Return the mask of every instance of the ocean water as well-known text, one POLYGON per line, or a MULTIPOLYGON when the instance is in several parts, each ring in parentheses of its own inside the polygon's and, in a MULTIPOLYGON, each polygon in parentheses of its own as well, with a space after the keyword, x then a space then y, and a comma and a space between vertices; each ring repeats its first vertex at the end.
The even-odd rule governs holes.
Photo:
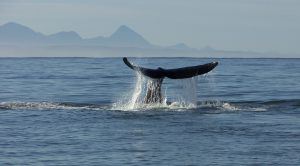
POLYGON ((163 85, 163 94, 166 102, 173 104, 151 105, 145 105, 140 102, 143 97, 147 80, 136 73, 123 64, 122 58, 0 58, 0 165, 300 165, 300 59, 216 59, 194 58, 129 58, 136 64, 152 68, 158 67, 171 68, 202 64, 213 61, 218 61, 219 65, 210 73, 206 75, 183 80, 175 80, 165 79, 163 85))

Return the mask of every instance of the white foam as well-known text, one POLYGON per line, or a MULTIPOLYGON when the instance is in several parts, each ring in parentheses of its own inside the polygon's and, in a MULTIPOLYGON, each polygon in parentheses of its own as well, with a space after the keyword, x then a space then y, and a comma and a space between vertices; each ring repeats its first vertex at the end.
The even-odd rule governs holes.
POLYGON ((112 104, 112 110, 133 111, 161 108, 170 109, 174 110, 175 109, 189 109, 197 107, 197 77, 186 79, 180 80, 176 80, 179 88, 174 91, 176 92, 171 93, 172 95, 171 99, 176 100, 172 104, 168 105, 167 102, 167 86, 162 97, 163 101, 162 103, 158 103, 144 104, 144 97, 146 93, 148 86, 155 86, 157 84, 151 84, 152 79, 144 76, 140 73, 136 71, 136 79, 134 89, 131 96, 124 95, 118 100, 112 104))
POLYGON ((222 108, 228 111, 237 111, 241 110, 239 107, 231 105, 230 103, 223 103, 222 106, 222 108))
POLYGON ((0 108, 4 109, 8 109, 17 110, 17 109, 24 110, 28 110, 32 109, 39 110, 55 110, 59 109, 64 110, 74 110, 78 109, 85 110, 100 110, 105 108, 97 107, 90 107, 89 105, 77 106, 65 105, 65 104, 49 102, 1 102, 0 104, 0 108))
POLYGON ((213 101, 203 101, 198 104, 198 108, 203 108, 205 107, 214 108, 221 111, 237 111, 242 110, 241 108, 233 104, 226 102, 224 102, 219 100, 215 100, 213 101))
POLYGON ((251 109, 255 112, 263 112, 268 110, 265 108, 253 108, 251 109))

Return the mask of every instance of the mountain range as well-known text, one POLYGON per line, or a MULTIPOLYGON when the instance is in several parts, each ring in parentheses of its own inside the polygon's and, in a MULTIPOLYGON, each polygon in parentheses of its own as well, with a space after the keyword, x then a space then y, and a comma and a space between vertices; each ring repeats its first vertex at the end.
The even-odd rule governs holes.
MULTIPOLYGON (((267 57, 270 55, 259 53, 246 51, 226 51, 218 50, 208 46, 201 49, 192 48, 183 43, 179 43, 174 45, 164 47, 153 44, 148 41, 142 36, 127 26, 123 25, 118 28, 114 33, 107 37, 99 36, 92 38, 82 38, 76 31, 64 31, 49 35, 37 32, 26 26, 14 22, 10 22, 0 26, 0 57, 21 56, 76 56, 100 57, 135 56, 147 56, 149 57, 162 56, 166 57, 171 56, 208 57, 267 57)), ((273 58, 277 56, 276 54, 272 54, 273 58)))
MULTIPOLYGON (((92 38, 82 38, 77 32, 73 31, 64 31, 49 35, 45 35, 39 32, 37 32, 28 27, 14 22, 10 22, 0 26, 0 44, 11 44, 34 45, 75 45, 73 44, 80 45, 93 45, 115 47, 127 47, 148 48, 152 48, 159 47, 152 44, 139 34, 125 25, 120 26, 113 34, 108 37, 99 36, 92 38)), ((183 43, 180 43, 168 48, 181 49, 191 49, 183 43)))

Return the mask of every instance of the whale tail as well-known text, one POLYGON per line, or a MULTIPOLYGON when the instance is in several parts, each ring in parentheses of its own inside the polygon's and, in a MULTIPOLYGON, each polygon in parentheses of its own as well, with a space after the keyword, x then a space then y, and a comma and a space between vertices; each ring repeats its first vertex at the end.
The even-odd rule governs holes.
POLYGON ((160 68, 160 67, 156 69, 150 69, 138 66, 136 66, 129 62, 127 58, 125 57, 124 56, 123 60, 126 65, 130 68, 141 73, 142 74, 153 79, 148 81, 147 88, 146 97, 145 95, 144 103, 162 103, 162 101, 161 86, 164 78, 166 77, 172 79, 183 79, 188 78, 207 73, 214 69, 218 64, 218 62, 214 62, 196 66, 184 67, 183 68, 167 69, 160 68))
POLYGON ((126 57, 124 57, 123 60, 126 65, 130 68, 134 70, 138 71, 144 75, 154 79, 162 79, 166 77, 172 79, 183 79, 188 78, 207 73, 214 69, 218 64, 218 62, 213 62, 201 65, 187 67, 171 69, 165 69, 158 67, 160 68, 155 69, 151 69, 133 65, 134 64, 130 63, 126 57))

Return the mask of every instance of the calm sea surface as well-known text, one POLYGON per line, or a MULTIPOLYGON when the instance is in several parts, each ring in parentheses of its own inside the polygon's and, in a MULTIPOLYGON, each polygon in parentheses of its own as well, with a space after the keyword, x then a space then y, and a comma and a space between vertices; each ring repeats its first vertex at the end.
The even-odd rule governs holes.
POLYGON ((300 165, 300 59, 213 59, 191 58, 130 58, 134 63, 153 68, 161 67, 172 68, 196 65, 213 61, 221 62, 213 71, 207 75, 185 80, 176 80, 164 79, 163 92, 168 102, 180 103, 187 98, 196 99, 197 104, 192 107, 178 106, 161 106, 141 107, 137 104, 131 109, 129 104, 135 94, 134 90, 137 86, 137 75, 123 64, 122 58, 0 58, 0 165, 181 165, 296 165, 300 165))

